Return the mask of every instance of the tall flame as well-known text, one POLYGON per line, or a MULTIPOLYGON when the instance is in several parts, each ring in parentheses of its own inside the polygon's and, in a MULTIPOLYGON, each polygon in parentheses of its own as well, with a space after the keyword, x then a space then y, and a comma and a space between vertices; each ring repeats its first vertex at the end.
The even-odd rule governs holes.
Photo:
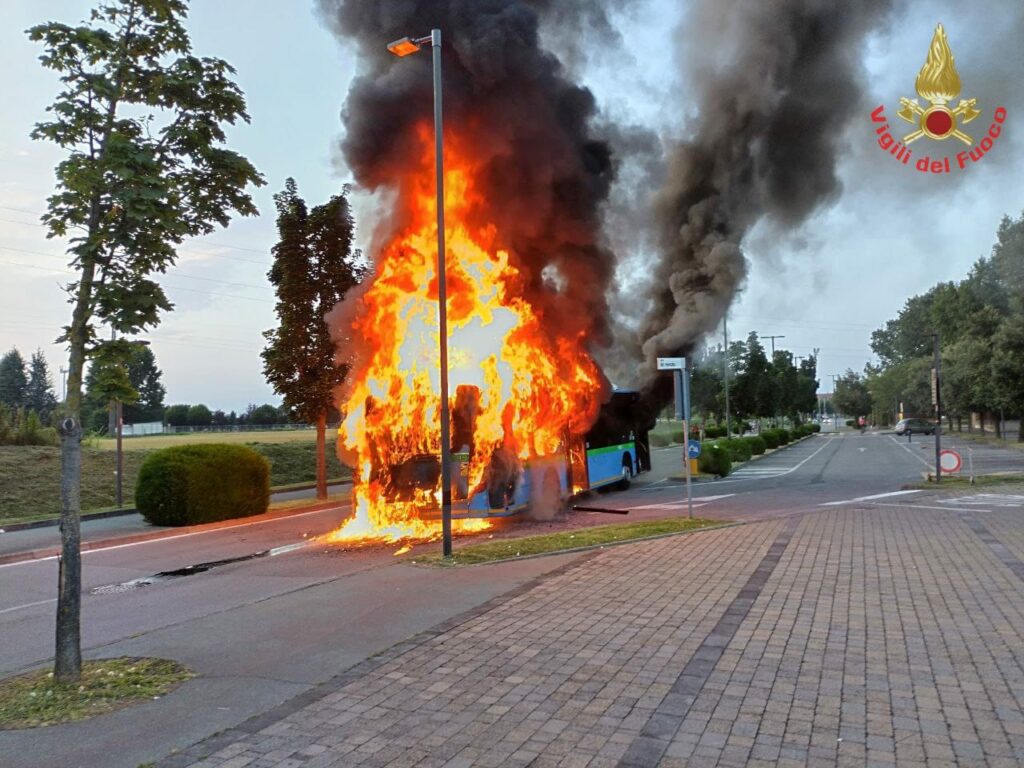
MULTIPOLYGON (((583 434, 597 416, 604 378, 587 352, 587 339, 551 326, 528 299, 528 282, 513 253, 501 246, 497 229, 487 216, 491 203, 478 193, 473 179, 480 169, 463 151, 457 136, 445 135, 445 169, 450 406, 464 411, 470 399, 473 425, 466 484, 470 492, 485 485, 495 451, 521 462, 562 453, 566 438, 583 434)), ((440 535, 440 522, 423 512, 439 505, 441 486, 419 491, 413 499, 395 497, 390 472, 404 461, 440 453, 439 341, 436 260, 436 219, 431 128, 425 124, 417 133, 421 158, 398 181, 397 207, 403 223, 377 255, 374 279, 352 310, 352 334, 360 348, 343 395, 339 448, 355 469, 354 517, 332 536, 333 540, 431 538, 440 535)), ((456 530, 478 530, 489 525, 483 520, 456 520, 456 530)))
POLYGON ((943 104, 957 97, 961 90, 961 81, 955 65, 955 59, 952 53, 942 23, 938 24, 931 43, 926 61, 919 73, 915 82, 917 93, 923 98, 935 104, 943 104))

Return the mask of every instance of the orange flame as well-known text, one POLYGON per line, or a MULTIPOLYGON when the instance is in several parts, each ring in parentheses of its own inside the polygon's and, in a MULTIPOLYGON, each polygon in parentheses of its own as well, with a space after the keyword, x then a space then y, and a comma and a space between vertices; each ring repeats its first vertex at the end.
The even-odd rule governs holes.
MULTIPOLYGON (((490 203, 475 191, 474 178, 481 168, 461 152, 457 137, 446 136, 445 172, 450 403, 454 408, 458 387, 475 387, 478 397, 467 477, 469 491, 482 487, 494 450, 500 448, 524 461, 561 454, 565 438, 583 434, 597 416, 604 377, 586 351, 587 338, 547 325, 541 312, 527 299, 527 281, 513 253, 501 247, 498 231, 487 216, 490 203)), ((435 488, 417 491, 414 500, 388 498, 387 469, 418 455, 440 453, 439 345, 436 258, 436 219, 431 128, 424 125, 419 135, 422 150, 420 164, 399 180, 398 201, 407 216, 401 228, 377 254, 374 280, 357 300, 351 334, 363 348, 350 372, 342 405, 344 416, 339 432, 339 450, 354 466, 354 516, 328 538, 333 541, 359 539, 386 540, 439 538, 440 520, 423 518, 424 509, 438 509, 441 493, 439 479, 435 488)), ((453 528, 461 532, 484 530, 490 523, 482 519, 456 519, 453 528)))

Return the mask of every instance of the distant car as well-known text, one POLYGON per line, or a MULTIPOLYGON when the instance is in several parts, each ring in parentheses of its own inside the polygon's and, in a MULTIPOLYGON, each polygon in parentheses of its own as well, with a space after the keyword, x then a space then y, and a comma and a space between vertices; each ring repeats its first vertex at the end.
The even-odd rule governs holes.
POLYGON ((917 434, 934 435, 936 428, 935 423, 919 418, 907 418, 899 421, 895 427, 895 433, 900 436, 910 434, 917 434))

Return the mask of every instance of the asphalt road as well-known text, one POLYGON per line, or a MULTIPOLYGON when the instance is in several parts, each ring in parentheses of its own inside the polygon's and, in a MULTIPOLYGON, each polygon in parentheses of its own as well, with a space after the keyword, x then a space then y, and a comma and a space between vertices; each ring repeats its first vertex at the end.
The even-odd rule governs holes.
MULTIPOLYGON (((571 555, 520 561, 484 568, 430 569, 394 560, 395 545, 353 549, 308 544, 313 537, 335 528, 348 512, 347 503, 335 508, 205 532, 187 532, 167 538, 84 552, 83 644, 87 656, 151 655, 179 659, 201 674, 172 696, 90 721, 34 731, 0 732, 0 764, 5 768, 49 765, 133 768, 259 713, 406 637, 459 614, 571 560, 571 555), (192 565, 270 551, 279 552, 223 565, 194 575, 165 578, 143 585, 138 580, 192 565)), ((887 434, 845 432, 817 436, 744 465, 731 478, 692 484, 694 515, 724 520, 748 521, 821 510, 869 496, 898 493, 904 484, 919 481, 934 455, 930 440, 908 444, 887 434)), ((55 559, 0 565, 0 676, 46 663, 53 643, 55 559)), ((590 513, 596 523, 686 514, 685 485, 666 478, 681 469, 681 448, 656 450, 654 471, 623 492, 592 495, 586 503, 630 511, 625 519, 590 513)), ((975 447, 974 458, 977 470, 1024 468, 1024 455, 998 448, 975 447)), ((438 543, 422 544, 413 552, 437 549, 438 543)))

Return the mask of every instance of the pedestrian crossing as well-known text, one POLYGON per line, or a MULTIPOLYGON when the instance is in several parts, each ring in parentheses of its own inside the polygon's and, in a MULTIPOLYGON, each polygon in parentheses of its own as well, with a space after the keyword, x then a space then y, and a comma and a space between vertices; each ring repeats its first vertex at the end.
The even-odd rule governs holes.
POLYGON ((796 466, 776 466, 764 467, 756 465, 749 466, 742 466, 730 473, 729 478, 748 478, 752 479, 777 477, 788 473, 796 469, 796 466))

